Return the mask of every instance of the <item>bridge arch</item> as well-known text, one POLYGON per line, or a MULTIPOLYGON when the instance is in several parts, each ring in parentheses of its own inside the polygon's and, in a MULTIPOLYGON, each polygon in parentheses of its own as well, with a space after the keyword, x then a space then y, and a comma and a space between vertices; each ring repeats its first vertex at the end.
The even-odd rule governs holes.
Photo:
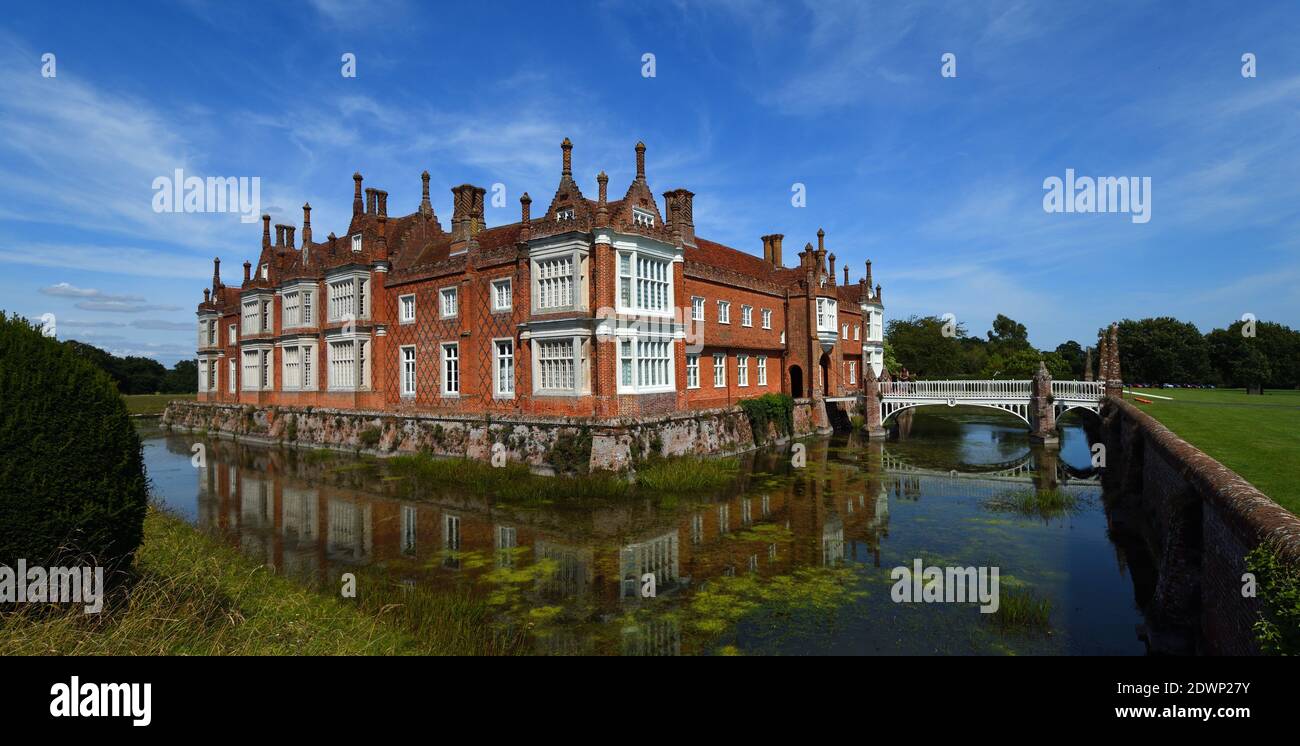
POLYGON ((933 401, 929 402, 910 402, 904 403, 884 402, 881 420, 882 425, 895 415, 903 411, 925 407, 952 407, 959 406, 987 408, 1009 413, 1018 418, 1028 426, 1032 426, 1029 417, 1028 405, 1016 403, 1005 404, 956 400, 954 404, 952 399, 948 402, 933 401))

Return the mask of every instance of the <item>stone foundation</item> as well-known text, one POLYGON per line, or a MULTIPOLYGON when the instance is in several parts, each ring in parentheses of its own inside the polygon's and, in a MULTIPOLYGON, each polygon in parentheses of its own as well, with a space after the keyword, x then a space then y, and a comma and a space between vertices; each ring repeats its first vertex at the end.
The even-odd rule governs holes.
MULTIPOLYGON (((162 425, 177 431, 201 431, 258 443, 344 450, 386 456, 424 452, 442 456, 471 458, 488 461, 495 457, 524 464, 541 473, 599 470, 625 471, 649 456, 728 455, 757 448, 749 421, 739 407, 689 412, 642 420, 520 417, 500 418, 406 415, 337 409, 271 407, 173 400, 162 415, 162 425)), ((802 437, 816 432, 811 402, 800 400, 794 406, 794 437, 802 437)), ((774 429, 767 434, 766 442, 779 442, 774 429)))
POLYGON ((1107 457, 1105 479, 1112 523, 1140 535, 1157 572, 1146 609, 1150 644, 1155 652, 1198 652, 1233 655, 1259 653, 1251 627, 1259 617, 1261 601, 1242 596, 1245 555, 1265 540, 1278 548, 1284 561, 1300 569, 1300 519, 1267 497, 1235 473, 1179 437, 1131 403, 1112 395, 1103 406, 1103 431, 1107 457))

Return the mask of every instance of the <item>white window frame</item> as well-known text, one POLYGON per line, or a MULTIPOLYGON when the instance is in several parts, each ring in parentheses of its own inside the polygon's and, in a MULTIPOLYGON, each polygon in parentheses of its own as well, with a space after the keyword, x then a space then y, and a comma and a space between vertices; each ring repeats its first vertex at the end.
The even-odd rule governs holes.
POLYGON ((584 338, 578 335, 564 334, 531 338, 533 367, 533 394, 540 396, 571 396, 584 394, 586 387, 584 338), (553 385, 557 376, 568 377, 571 372, 572 380, 569 387, 553 385), (567 355, 563 352, 567 346, 567 355))
POLYGON ((675 344, 672 335, 652 334, 625 334, 618 337, 618 354, 617 389, 620 394, 639 394, 663 392, 675 390, 675 344))
POLYGON ((238 338, 237 335, 237 324, 228 324, 228 330, 226 344, 229 345, 235 344, 238 338))
POLYGON ((353 253, 360 253, 362 250, 362 233, 358 233, 351 236, 351 249, 353 253))
POLYGON ((453 285, 445 287, 439 289, 438 293, 439 309, 439 317, 443 319, 455 318, 459 316, 459 297, 458 286, 453 285))
POLYGON ((235 357, 228 358, 228 381, 227 389, 229 393, 236 393, 237 389, 238 361, 235 357))
POLYGON ((855 324, 853 328, 854 332, 854 341, 860 341, 861 337, 860 335, 861 329, 861 324, 855 324))
POLYGON ((665 252, 638 246, 634 248, 619 248, 615 253, 617 285, 616 290, 616 307, 619 312, 646 315, 668 316, 672 314, 674 303, 674 277, 673 256, 665 252))
POLYGON ((760 355, 756 357, 757 386, 764 387, 768 386, 767 367, 768 358, 764 355, 760 355))
POLYGON ((717 301, 718 311, 718 324, 730 324, 730 301, 719 300, 717 301))
POLYGON ((737 358, 738 387, 749 387, 749 356, 745 354, 739 354, 737 358))
POLYGON ((762 309, 761 313, 762 323, 762 328, 770 330, 771 329, 772 315, 772 311, 769 309, 762 309))
POLYGON ((535 311, 545 313, 574 309, 579 305, 579 266, 582 260, 576 252, 567 252, 555 255, 542 257, 533 260, 533 306, 535 311), (568 269, 567 273, 559 270, 568 269))
POLYGON ((633 207, 633 224, 638 227, 647 228, 653 228, 655 224, 655 217, 653 213, 639 208, 633 207))
POLYGON ((849 360, 848 363, 849 384, 853 385, 857 383, 856 368, 856 361, 849 360))
POLYGON ((416 293, 402 294, 398 297, 399 309, 399 324, 411 324, 415 322, 416 318, 416 293))
POLYGON ((510 277, 496 279, 491 282, 492 300, 492 307, 494 311, 510 311, 513 307, 513 283, 510 277), (503 295, 505 300, 504 306, 501 302, 503 295))
POLYGON ((727 388, 726 363, 726 357, 725 353, 713 353, 714 367, 714 388, 727 388))
POLYGON ((513 338, 497 338, 492 340, 493 360, 493 389, 495 398, 514 398, 515 394, 517 375, 515 345, 513 338), (503 345, 508 347, 508 351, 503 353, 503 345), (503 371, 503 366, 508 369, 503 371))
POLYGON ((699 366, 699 361, 700 355, 697 353, 686 355, 686 367, 687 389, 700 389, 699 366))
POLYGON ((743 303, 741 310, 741 327, 753 327, 752 318, 753 307, 743 303))
POLYGON ((415 345, 404 345, 399 347, 399 388, 400 396, 404 398, 412 398, 416 396, 418 384, 417 349, 415 345))
POLYGON ((691 300, 692 304, 691 309, 691 319, 694 321, 705 321, 705 298, 700 296, 692 296, 691 300))
POLYGON ((459 342, 445 342, 440 344, 440 392, 443 397, 459 397, 461 392, 461 364, 459 342))
POLYGON ((817 331, 833 332, 837 331, 837 305, 835 300, 819 296, 816 300, 816 317, 817 331))

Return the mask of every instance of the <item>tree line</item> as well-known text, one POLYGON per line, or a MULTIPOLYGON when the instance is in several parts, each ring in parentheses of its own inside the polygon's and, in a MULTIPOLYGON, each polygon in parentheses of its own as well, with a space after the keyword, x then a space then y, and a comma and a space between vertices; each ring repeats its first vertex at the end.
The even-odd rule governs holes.
MULTIPOLYGON (((1275 322, 1239 321, 1203 335, 1194 324, 1164 316, 1136 320, 1126 319, 1118 324, 1121 372, 1126 382, 1154 384, 1207 384, 1243 388, 1300 388, 1300 332, 1275 322)), ((1067 340, 1052 350, 1036 349, 1030 344, 1026 326, 1000 313, 985 336, 972 336, 963 324, 936 316, 913 316, 889 321, 886 331, 886 365, 893 374, 903 369, 919 378, 1024 379, 1032 377, 1041 359, 1054 379, 1083 379, 1088 350, 1079 341, 1067 340)), ((1098 374, 1097 347, 1108 330, 1102 327, 1091 344, 1093 374, 1098 374)))
POLYGON ((195 393, 197 389, 197 361, 193 359, 178 361, 170 370, 154 359, 137 356, 119 357, 95 346, 74 340, 69 340, 61 343, 105 372, 116 382, 119 392, 124 395, 161 393, 168 394, 195 393))

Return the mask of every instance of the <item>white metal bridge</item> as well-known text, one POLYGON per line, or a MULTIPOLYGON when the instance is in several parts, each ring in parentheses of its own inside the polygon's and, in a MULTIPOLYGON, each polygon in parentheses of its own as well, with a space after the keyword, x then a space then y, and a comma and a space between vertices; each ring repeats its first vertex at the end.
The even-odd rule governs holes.
MULTIPOLYGON (((1033 380, 951 380, 947 381, 878 381, 881 423, 900 412, 921 406, 940 405, 950 407, 961 406, 974 406, 998 409, 1013 414, 1032 427, 1033 380)), ((1098 415, 1105 396, 1105 381, 1051 381, 1051 392, 1055 413, 1058 417, 1071 409, 1085 409, 1098 415)))

